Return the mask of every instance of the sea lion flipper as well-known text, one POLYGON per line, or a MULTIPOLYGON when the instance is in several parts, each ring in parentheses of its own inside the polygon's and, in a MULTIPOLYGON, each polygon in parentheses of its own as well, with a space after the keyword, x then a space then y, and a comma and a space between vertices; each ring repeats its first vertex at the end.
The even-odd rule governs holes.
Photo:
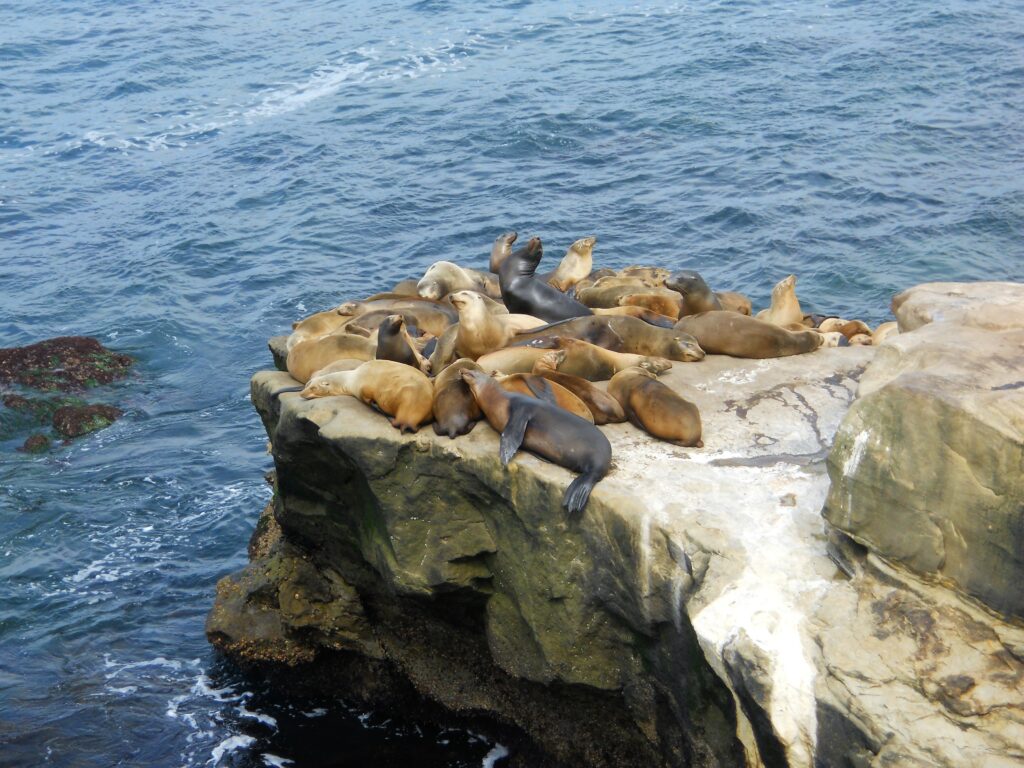
POLYGON ((499 452, 499 457, 503 466, 507 466, 522 444, 530 417, 530 410, 513 403, 510 409, 509 417, 505 427, 501 434, 499 452))
POLYGON ((570 518, 577 518, 585 508, 592 490, 598 479, 589 473, 579 475, 571 482, 563 496, 563 505, 569 514, 570 518))
POLYGON ((547 402, 553 405, 558 405, 556 397, 547 379, 539 377, 527 378, 525 383, 530 391, 539 399, 547 402))

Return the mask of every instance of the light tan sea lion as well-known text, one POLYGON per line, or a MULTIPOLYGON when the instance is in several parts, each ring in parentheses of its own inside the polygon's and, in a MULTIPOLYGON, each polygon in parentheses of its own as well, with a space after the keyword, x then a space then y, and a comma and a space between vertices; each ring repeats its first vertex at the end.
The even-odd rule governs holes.
POLYGON ((412 278, 403 280, 398 283, 392 288, 391 293, 394 295, 407 296, 414 297, 418 295, 418 280, 412 278))
POLYGON ((836 331, 842 334, 849 339, 856 335, 863 334, 872 335, 871 329, 865 322, 858 320, 849 320, 834 317, 823 320, 817 328, 820 332, 824 333, 836 331))
POLYGON ((431 369, 430 362, 421 355, 418 347, 408 333, 402 315, 394 314, 387 317, 380 324, 377 337, 375 358, 379 360, 390 360, 414 367, 425 373, 429 373, 431 369))
POLYGON ((618 423, 625 421, 625 416, 621 406, 615 398, 585 379, 558 371, 555 367, 559 361, 557 355, 545 354, 534 364, 533 375, 541 376, 571 391, 585 403, 590 411, 595 424, 618 423))
POLYGON ((593 265, 593 248, 597 241, 596 236, 588 236, 577 240, 571 244, 559 265, 547 279, 548 283, 559 290, 565 292, 574 287, 591 273, 593 265))
POLYGON ((788 356, 812 351, 823 345, 823 336, 816 331, 810 330, 799 332, 790 331, 773 324, 732 312, 721 310, 683 317, 676 324, 675 329, 690 334, 696 338, 701 348, 709 354, 723 354, 741 358, 761 359, 788 356))
POLYGON ((446 435, 451 438, 469 433, 483 416, 482 412, 461 375, 462 370, 481 370, 473 360, 462 358, 447 366, 433 381, 433 397, 432 406, 434 418, 433 430, 438 435, 446 435))
POLYGON ((571 338, 555 337, 550 339, 538 339, 531 342, 532 346, 541 349, 553 349, 546 361, 550 361, 550 366, 559 371, 591 381, 608 380, 618 371, 631 366, 639 366, 658 374, 672 367, 672 363, 667 359, 628 353, 614 352, 580 340, 571 338))
POLYGON ((647 292, 630 294, 619 299, 619 306, 638 306, 659 314, 678 319, 683 306, 683 300, 681 295, 674 291, 663 289, 651 289, 647 292))
POLYGON ((876 327, 872 334, 872 345, 877 346, 881 344, 890 337, 899 334, 898 325, 895 321, 891 321, 880 324, 876 327))
POLYGON ((517 238, 517 234, 514 230, 497 236, 492 247, 489 263, 489 269, 491 273, 498 274, 501 265, 504 261, 512 252, 512 245, 517 238))
POLYGON ((621 316, 590 316, 569 319, 516 335, 514 345, 520 345, 541 337, 559 336, 577 338, 616 351, 666 358, 673 361, 692 362, 703 359, 705 354, 693 336, 688 333, 672 329, 660 328, 633 317, 621 316))
POLYGON ((724 310, 732 311, 749 316, 752 314, 752 303, 749 297, 737 292, 727 291, 720 291, 715 294, 724 310))
POLYGON ((425 374, 413 367, 387 360, 371 360, 350 371, 331 373, 310 380, 300 394, 307 399, 339 395, 349 395, 355 397, 371 407, 375 407, 390 417, 390 424, 403 432, 416 432, 420 425, 430 420, 432 413, 433 386, 425 374))
POLYGON ((287 371, 297 382, 306 383, 313 373, 338 360, 346 358, 357 359, 365 361, 374 359, 377 345, 362 337, 344 333, 329 335, 321 338, 300 342, 287 353, 287 371))
POLYGON ((607 391, 619 401, 627 418, 632 424, 659 439, 687 447, 704 447, 701 439, 702 427, 699 411, 694 404, 686 400, 660 381, 649 371, 631 367, 618 372, 609 383, 607 391))
POLYGON ((489 374, 496 373, 508 374, 519 373, 528 373, 532 372, 534 365, 539 358, 546 354, 547 350, 524 346, 506 347, 506 348, 486 354, 477 359, 477 363, 483 371, 489 374))
POLYGON ((643 279, 645 283, 652 287, 664 287, 666 280, 671 273, 668 269, 662 267, 658 267, 635 265, 630 265, 616 273, 623 277, 633 277, 643 279))
POLYGON ((448 261, 438 261, 430 266, 418 283, 418 292, 420 297, 439 300, 453 292, 463 290, 472 290, 484 293, 494 299, 501 296, 497 280, 491 275, 472 269, 463 267, 448 261))
POLYGON ((795 293, 795 287, 797 279, 795 275, 790 275, 777 283, 773 288, 770 308, 759 312, 756 318, 780 326, 786 326, 792 324, 803 324, 804 314, 795 293))
POLYGON ((617 278, 603 278, 591 286, 577 290, 576 295, 577 299, 586 306, 592 308, 608 308, 618 306, 619 299, 630 294, 644 292, 653 288, 639 278, 617 278))
POLYGON ((593 415, 583 400, 566 388, 544 377, 532 374, 518 373, 517 374, 499 375, 495 377, 500 386, 507 391, 541 399, 553 404, 594 424, 593 415))
POLYGON ((585 288, 591 287, 598 281, 605 278, 615 277, 617 273, 613 270, 609 268, 600 268, 600 269, 592 271, 590 275, 577 283, 575 287, 575 293, 585 288))
POLYGON ((474 359, 507 346, 515 332, 544 325, 543 321, 527 315, 496 315, 489 312, 482 295, 472 291, 457 291, 449 295, 449 299, 459 312, 459 322, 456 332, 454 348, 457 355, 474 359))
POLYGON ((856 334, 848 339, 850 346, 868 346, 872 345, 872 338, 870 335, 861 333, 862 334, 856 334))
POLYGON ((503 465, 507 465, 521 447, 565 468, 580 473, 566 489, 562 503, 571 516, 578 516, 584 509, 594 486, 610 469, 612 453, 610 443, 600 430, 592 424, 544 401, 504 391, 494 379, 478 371, 462 371, 463 376, 492 428, 500 434, 499 457, 503 465))
POLYGON ((318 312, 292 324, 292 332, 287 339, 286 348, 290 351, 298 343, 323 337, 337 331, 349 318, 339 313, 337 307, 329 310, 318 312))

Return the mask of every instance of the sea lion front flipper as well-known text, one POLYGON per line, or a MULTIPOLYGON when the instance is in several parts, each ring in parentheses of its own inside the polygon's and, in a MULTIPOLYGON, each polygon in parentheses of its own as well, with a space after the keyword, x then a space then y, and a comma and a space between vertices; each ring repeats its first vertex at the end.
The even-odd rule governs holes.
POLYGON ((507 466, 522 444, 530 417, 529 409, 525 408, 520 404, 513 404, 510 408, 509 418, 500 438, 499 457, 503 466, 507 466))
POLYGON ((548 380, 542 377, 528 378, 526 384, 528 388, 537 398, 541 400, 557 406, 557 400, 548 380))
POLYGON ((567 510, 571 519, 575 519, 582 513, 586 506, 594 486, 600 478, 595 476, 591 473, 585 473, 577 476, 570 484, 564 493, 562 504, 567 510))

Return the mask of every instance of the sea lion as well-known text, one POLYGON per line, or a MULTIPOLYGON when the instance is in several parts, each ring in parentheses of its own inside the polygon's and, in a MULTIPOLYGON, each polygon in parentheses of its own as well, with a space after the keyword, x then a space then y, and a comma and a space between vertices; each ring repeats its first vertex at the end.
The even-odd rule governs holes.
POLYGON ((564 292, 568 291, 590 274, 593 264, 593 257, 592 252, 597 240, 596 236, 588 236, 577 240, 571 244, 559 265, 550 275, 545 276, 546 281, 558 290, 564 292))
POLYGON ((737 292, 729 291, 719 291, 714 293, 719 301, 723 310, 732 311, 749 316, 752 314, 752 303, 749 297, 737 292))
POLYGON ((489 263, 489 269, 491 273, 498 274, 501 265, 508 257, 512 251, 512 245, 517 238, 517 234, 514 230, 497 236, 492 247, 489 263))
POLYGON ((621 405, 629 422, 657 438, 686 447, 704 447, 701 438, 702 427, 699 411, 696 406, 679 395, 648 371, 631 367, 618 372, 609 382, 608 391, 621 405))
POLYGON ((495 376, 496 381, 506 391, 537 398, 546 401, 580 417, 593 424, 594 418, 590 410, 583 400, 566 388, 546 378, 529 373, 519 373, 495 376))
POLYGON ((705 354, 694 337, 688 333, 675 330, 656 327, 636 318, 624 316, 591 316, 552 323, 533 330, 517 334, 513 344, 518 345, 543 336, 560 336, 581 339, 610 350, 666 358, 673 361, 688 362, 698 361, 704 358, 705 354))
POLYGON ((872 334, 872 345, 877 346, 881 344, 888 338, 899 333, 898 328, 898 324, 894 321, 889 321, 881 324, 875 328, 872 334))
POLYGON ((288 351, 286 365, 288 373, 297 381, 305 384, 314 372, 337 360, 345 358, 357 359, 365 361, 375 359, 376 345, 363 337, 341 333, 301 342, 288 351))
POLYGON ((425 374, 410 366, 387 360, 371 360, 350 371, 331 373, 311 379, 301 393, 302 397, 308 399, 339 395, 350 395, 390 417, 390 424, 403 432, 416 432, 420 425, 430 420, 432 413, 433 387, 425 374))
POLYGON ((395 295, 414 297, 418 295, 418 280, 414 278, 401 280, 392 288, 391 293, 395 295))
POLYGON ((385 318, 379 325, 375 357, 379 360, 390 360, 414 367, 425 373, 430 373, 430 363, 420 353, 418 348, 410 336, 405 326, 403 316, 399 314, 393 314, 385 318))
POLYGON ((476 359, 480 356, 507 346, 515 332, 540 326, 544 324, 542 320, 526 315, 493 315, 488 311, 481 294, 470 291, 458 291, 449 295, 449 299, 459 312, 459 321, 455 335, 454 349, 458 356, 476 359))
POLYGON ((631 366, 639 366, 658 374, 672 367, 672 362, 664 358, 652 357, 629 353, 614 352, 580 340, 571 338, 552 337, 535 339, 529 343, 532 348, 555 350, 547 359, 556 370, 591 381, 608 380, 618 371, 631 366))
POLYGON ((803 324, 804 314, 795 293, 795 287, 797 279, 795 275, 790 275, 777 283, 773 288, 770 308, 757 313, 756 318, 780 326, 786 326, 792 324, 803 324))
POLYGON ((449 365, 436 376, 433 382, 433 393, 432 408, 435 421, 433 425, 434 432, 438 435, 446 435, 451 438, 469 433, 483 416, 478 404, 461 376, 463 370, 481 370, 474 361, 463 357, 449 365))
POLYGON ((675 291, 683 297, 683 304, 679 317, 709 311, 715 311, 724 309, 719 297, 713 292, 699 273, 692 270, 678 270, 670 275, 665 282, 666 288, 675 291))
POLYGON ((677 318, 669 317, 639 306, 619 306, 611 308, 595 308, 591 310, 594 315, 603 315, 626 316, 634 317, 640 319, 649 324, 665 328, 673 328, 677 318))
POLYGON ((524 346, 512 346, 483 355, 476 360, 483 372, 508 374, 519 373, 530 373, 538 359, 545 354, 547 350, 524 346))
POLYGON ((609 268, 605 267, 592 271, 590 275, 577 283, 575 287, 575 292, 594 285, 598 280, 609 277, 615 277, 617 273, 609 268))
POLYGON ((533 373, 560 385, 572 392, 586 404, 590 411, 595 424, 618 423, 625 421, 625 416, 621 406, 615 398, 585 379, 567 374, 557 370, 558 356, 549 353, 538 359, 533 368, 533 373))
POLYGON ((630 265, 619 271, 617 274, 623 277, 635 277, 643 279, 646 283, 652 287, 664 287, 667 279, 670 275, 670 271, 667 268, 636 265, 630 265))
MULTIPOLYGON (((391 313, 402 313, 407 312, 418 313, 422 311, 441 314, 445 316, 449 324, 458 322, 458 312, 449 302, 432 300, 419 297, 398 296, 393 294, 378 294, 377 298, 372 297, 363 301, 349 301, 340 305, 337 310, 339 314, 354 317, 358 317, 371 312, 384 311, 391 313)), ((426 320, 419 326, 427 330, 426 320)))
POLYGON ((501 297, 495 277, 476 270, 462 267, 449 261, 438 261, 430 266, 418 283, 417 291, 420 297, 439 300, 453 292, 461 290, 475 290, 486 294, 493 298, 501 297))
POLYGON ((683 317, 676 324, 674 329, 694 335, 704 352, 712 354, 723 354, 741 358, 760 359, 781 357, 810 352, 822 346, 823 335, 813 330, 794 332, 755 318, 724 310, 719 310, 683 317))
POLYGON ((563 496, 562 504, 573 517, 584 511, 594 485, 609 472, 612 454, 610 443, 597 427, 585 420, 541 400, 505 392, 494 379, 480 372, 466 370, 462 375, 493 429, 500 433, 499 458, 506 467, 519 449, 523 447, 543 458, 580 474, 569 485, 563 496))
POLYGON ((841 318, 831 317, 824 320, 817 326, 817 330, 823 333, 837 331, 841 333, 848 339, 852 339, 853 336, 861 334, 871 335, 873 330, 862 321, 858 320, 848 320, 841 318))
POLYGON ((286 342, 286 349, 290 351, 298 343, 323 337, 334 332, 350 318, 339 314, 337 307, 329 310, 321 311, 293 323, 291 328, 293 329, 286 342))
POLYGON ((619 299, 619 306, 640 306, 658 314, 678 319, 683 305, 682 297, 677 292, 664 289, 650 289, 646 292, 629 294, 619 299))
POLYGON ((848 342, 850 346, 867 346, 872 345, 872 339, 871 335, 861 333, 849 337, 848 342))
POLYGON ((646 292, 652 290, 652 286, 639 278, 603 278, 587 288, 577 289, 577 299, 591 309, 596 308, 608 308, 618 306, 620 299, 631 294, 646 292))
POLYGON ((589 309, 536 277, 535 272, 543 253, 542 245, 539 238, 534 237, 522 248, 515 250, 502 264, 499 271, 501 296, 510 312, 535 316, 548 322, 591 314, 589 309))
POLYGON ((451 324, 448 312, 442 311, 432 307, 423 306, 411 309, 379 309, 353 316, 343 318, 345 322, 343 328, 347 333, 360 333, 364 330, 369 331, 377 329, 385 318, 391 315, 400 315, 410 332, 418 331, 427 333, 433 336, 440 336, 451 324))

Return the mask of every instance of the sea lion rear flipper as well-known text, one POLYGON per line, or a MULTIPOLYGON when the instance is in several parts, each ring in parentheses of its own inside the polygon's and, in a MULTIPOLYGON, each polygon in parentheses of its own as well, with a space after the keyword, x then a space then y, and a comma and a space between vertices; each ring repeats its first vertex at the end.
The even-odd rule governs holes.
POLYGON ((304 385, 297 385, 283 388, 275 391, 270 394, 271 398, 278 398, 282 394, 290 392, 301 392, 305 388, 304 385))
POLYGON ((530 411, 518 404, 513 404, 510 409, 509 417, 505 427, 501 434, 499 452, 499 457, 503 466, 507 466, 522 444, 530 417, 530 411))
POLYGON ((563 496, 562 504, 567 510, 571 519, 579 517, 585 508, 592 490, 598 479, 591 474, 581 474, 571 482, 563 496))
POLYGON ((526 384, 528 388, 537 398, 541 400, 557 406, 557 400, 548 380, 542 377, 535 378, 526 378, 526 384))

